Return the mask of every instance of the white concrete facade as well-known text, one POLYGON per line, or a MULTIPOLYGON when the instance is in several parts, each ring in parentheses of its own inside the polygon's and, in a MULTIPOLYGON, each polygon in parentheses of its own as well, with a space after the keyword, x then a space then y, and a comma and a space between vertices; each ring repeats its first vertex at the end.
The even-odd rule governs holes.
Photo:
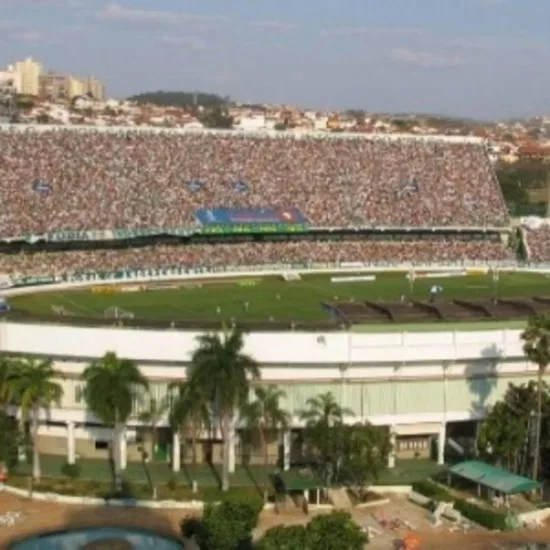
MULTIPOLYGON (((309 398, 328 391, 332 391, 341 404, 355 413, 345 420, 351 422, 368 421, 376 425, 391 426, 393 440, 418 435, 428 436, 437 441, 437 461, 443 464, 448 423, 482 419, 490 405, 503 396, 509 383, 524 383, 536 378, 537 368, 525 359, 519 330, 474 331, 364 334, 347 332, 307 333, 253 333, 246 336, 245 350, 261 364, 261 382, 277 384, 288 395, 282 404, 291 415, 294 429, 301 426, 300 413, 309 398)), ((135 360, 151 384, 150 392, 158 399, 167 396, 170 382, 183 378, 199 333, 170 330, 139 330, 123 328, 91 328, 5 322, 0 322, 0 353, 54 358, 55 368, 64 374, 62 405, 42 413, 41 436, 66 437, 67 463, 77 461, 75 440, 108 441, 112 436, 86 408, 82 398, 82 383, 79 377, 87 363, 109 351, 114 351, 121 357, 135 360)), ((135 438, 135 429, 141 425, 136 415, 129 421, 127 431, 121 434, 120 463, 124 468, 127 460, 127 442, 135 438)), ((172 434, 172 469, 178 471, 182 463, 180 435, 172 434)), ((291 434, 281 434, 284 467, 289 468, 291 457, 291 434)), ((231 445, 230 470, 235 469, 235 446, 231 445)), ((389 466, 395 465, 395 451, 389 458, 389 466)), ((166 418, 159 422, 158 427, 168 427, 166 418)), ((135 405, 137 411, 144 405, 138 400, 135 405)), ((239 435, 232 429, 233 442, 239 435)))

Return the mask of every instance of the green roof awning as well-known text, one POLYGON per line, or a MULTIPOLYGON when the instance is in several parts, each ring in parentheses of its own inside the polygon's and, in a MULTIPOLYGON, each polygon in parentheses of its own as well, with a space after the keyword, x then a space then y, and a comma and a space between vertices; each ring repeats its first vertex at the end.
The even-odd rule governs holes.
POLYGON ((486 463, 481 461, 465 461, 450 467, 449 471, 453 474, 481 485, 508 495, 522 493, 531 491, 540 487, 541 484, 529 478, 514 474, 506 470, 486 463))

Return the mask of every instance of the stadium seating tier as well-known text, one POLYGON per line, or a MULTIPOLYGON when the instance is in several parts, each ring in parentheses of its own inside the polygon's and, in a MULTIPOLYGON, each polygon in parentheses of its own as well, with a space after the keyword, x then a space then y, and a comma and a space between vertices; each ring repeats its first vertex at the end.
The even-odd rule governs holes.
POLYGON ((0 219, 0 238, 60 231, 78 231, 108 229, 184 228, 196 225, 196 212, 202 208, 261 208, 298 209, 313 227, 346 227, 371 226, 398 227, 506 227, 509 221, 504 201, 483 144, 442 140, 358 138, 334 139, 311 137, 253 137, 235 134, 191 133, 120 133, 73 130, 0 131, 0 197, 3 207, 0 219))

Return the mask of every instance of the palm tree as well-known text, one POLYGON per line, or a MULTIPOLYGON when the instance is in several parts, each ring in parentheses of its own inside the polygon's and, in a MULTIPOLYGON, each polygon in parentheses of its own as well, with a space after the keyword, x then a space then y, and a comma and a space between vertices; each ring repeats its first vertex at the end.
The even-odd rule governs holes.
POLYGON ((166 399, 160 401, 155 398, 150 396, 149 401, 148 408, 140 413, 138 416, 139 420, 150 427, 150 448, 149 453, 151 460, 154 460, 154 456, 156 448, 157 438, 157 429, 158 425, 169 409, 169 404, 166 399))
POLYGON ((100 359, 93 362, 86 367, 82 375, 85 385, 83 394, 88 407, 95 415, 101 421, 112 429, 112 441, 109 447, 109 460, 112 470, 115 489, 120 491, 121 485, 121 458, 120 438, 124 427, 133 410, 133 403, 140 390, 148 390, 148 381, 142 374, 134 361, 118 358, 114 352, 108 352, 100 359))
POLYGON ((243 417, 249 428, 260 433, 261 447, 264 457, 264 464, 266 471, 269 464, 269 442, 268 444, 269 433, 275 430, 286 429, 290 423, 290 417, 289 413, 281 408, 279 403, 287 394, 275 385, 268 385, 255 387, 255 400, 246 405, 243 410, 243 417))
POLYGON ((170 389, 176 391, 176 395, 171 407, 170 418, 171 428, 179 433, 184 429, 190 428, 191 433, 192 451, 192 461, 195 471, 197 467, 197 443, 200 432, 204 429, 210 429, 210 414, 211 412, 209 400, 203 392, 186 381, 171 383, 170 389))
POLYGON ((307 426, 319 425, 320 424, 328 428, 334 425, 342 422, 344 416, 353 416, 353 412, 349 409, 341 407, 337 402, 332 392, 328 392, 306 400, 307 409, 301 412, 301 418, 305 421, 307 426))
POLYGON ((339 442, 340 431, 335 428, 343 424, 343 416, 353 416, 352 410, 340 407, 331 391, 306 400, 306 404, 309 408, 301 412, 301 417, 306 423, 305 437, 309 447, 309 451, 314 453, 319 461, 321 473, 327 485, 331 485, 331 480, 338 475, 339 462, 334 463, 334 459, 339 442))
POLYGON ((530 318, 527 327, 522 334, 521 337, 524 342, 523 350, 528 359, 538 366, 537 387, 537 414, 535 438, 535 451, 533 463, 533 479, 538 479, 540 464, 540 443, 541 437, 542 413, 543 377, 550 362, 550 316, 542 315, 538 315, 530 318))
POLYGON ((3 356, 0 360, 0 408, 7 409, 9 403, 10 389, 11 381, 13 380, 14 372, 14 366, 15 362, 3 356))
POLYGON ((52 360, 38 360, 29 358, 15 364, 10 379, 7 401, 16 400, 19 405, 23 422, 27 423, 30 416, 31 428, 31 439, 33 450, 33 458, 32 475, 34 480, 40 480, 41 474, 40 459, 38 449, 39 414, 41 409, 49 409, 53 403, 59 404, 63 395, 63 388, 57 380, 63 379, 63 375, 54 369, 52 360))
POLYGON ((191 386, 198 388, 201 393, 210 397, 221 423, 221 430, 223 445, 222 491, 227 491, 229 487, 229 473, 230 447, 233 443, 229 436, 233 425, 235 412, 248 403, 250 380, 256 380, 260 378, 260 369, 255 360, 243 353, 244 341, 243 332, 237 329, 230 331, 225 331, 221 334, 205 334, 198 337, 198 347, 193 354, 188 371, 188 378, 191 386))

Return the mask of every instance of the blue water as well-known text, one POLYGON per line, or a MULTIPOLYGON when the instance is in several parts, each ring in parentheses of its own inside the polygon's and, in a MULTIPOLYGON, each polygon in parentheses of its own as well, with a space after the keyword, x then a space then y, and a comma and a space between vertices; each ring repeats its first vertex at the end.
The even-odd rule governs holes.
POLYGON ((93 541, 112 539, 122 539, 132 544, 135 550, 183 550, 183 545, 175 541, 148 532, 115 528, 96 528, 54 533, 35 536, 11 546, 10 550, 78 550, 84 545, 93 541))

